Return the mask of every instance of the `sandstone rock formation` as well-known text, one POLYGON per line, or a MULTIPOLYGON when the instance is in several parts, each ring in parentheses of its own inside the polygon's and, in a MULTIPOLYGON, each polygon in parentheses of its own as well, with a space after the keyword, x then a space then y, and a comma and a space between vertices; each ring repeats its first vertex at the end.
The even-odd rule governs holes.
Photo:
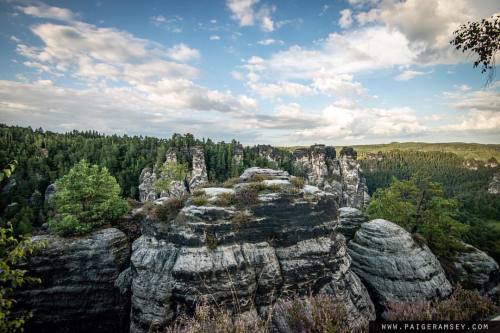
POLYGON ((500 173, 495 173, 493 176, 493 177, 489 184, 488 188, 488 192, 492 194, 500 194, 500 173))
POLYGON ((29 270, 29 275, 42 278, 42 284, 34 285, 17 293, 18 305, 20 309, 33 311, 33 317, 26 325, 26 332, 124 332, 128 331, 129 296, 121 293, 119 288, 114 285, 121 271, 125 269, 129 264, 130 253, 128 241, 124 233, 114 228, 108 228, 80 238, 66 239, 51 235, 42 235, 33 237, 34 242, 46 241, 47 246, 32 256, 26 266, 29 270))
POLYGON ((239 144, 234 144, 232 147, 232 156, 233 162, 235 165, 239 165, 242 163, 243 163, 244 154, 244 150, 243 145, 239 144))
POLYGON ((333 194, 337 197, 338 203, 342 206, 348 206, 357 208, 361 208, 369 199, 368 191, 365 180, 361 175, 361 170, 357 161, 356 162, 357 154, 353 149, 344 147, 341 152, 338 160, 336 157, 336 152, 334 147, 328 147, 324 145, 314 145, 308 148, 299 148, 294 151, 293 156, 293 163, 295 167, 302 171, 306 179, 307 183, 318 187, 323 190, 333 194))
POLYGON ((277 150, 273 147, 269 145, 259 145, 252 147, 252 149, 255 154, 260 156, 264 158, 269 162, 277 163, 278 161, 278 155, 279 157, 277 150))
POLYGON ((475 289, 484 293, 488 293, 500 283, 500 275, 499 266, 495 260, 484 252, 468 244, 464 244, 465 250, 459 253, 454 261, 454 266, 455 270, 454 275, 454 281, 460 283, 464 288, 471 289, 475 289))
POLYGON ((374 319, 374 308, 364 286, 351 270, 344 237, 336 232, 337 222, 337 205, 333 195, 310 186, 300 189, 293 188, 286 173, 253 168, 242 175, 240 184, 231 189, 204 189, 210 198, 227 192, 242 196, 249 184, 245 183, 252 175, 261 174, 269 178, 261 187, 270 186, 259 193, 256 202, 245 205, 222 207, 213 205, 184 207, 175 220, 167 225, 150 220, 143 229, 143 235, 134 242, 131 261, 132 283, 131 332, 146 332, 152 327, 164 325, 181 313, 191 311, 197 301, 205 299, 215 302, 237 313, 244 313, 257 310, 260 314, 265 314, 278 297, 296 293, 321 292, 333 294, 345 303, 352 322, 357 327, 366 325, 368 319, 374 319), (274 186, 279 183, 284 186, 274 186))
POLYGON ((356 231, 360 228, 362 224, 368 221, 367 217, 363 215, 363 213, 358 209, 350 207, 343 207, 339 209, 339 224, 338 231, 343 234, 348 242, 353 238, 356 231))
POLYGON ((352 259, 352 269, 362 280, 375 298, 374 302, 380 306, 380 310, 384 310, 390 300, 402 302, 409 302, 447 296, 451 293, 451 286, 438 260, 425 245, 417 245, 408 232, 394 223, 380 219, 375 219, 362 225, 348 245, 349 253, 352 259))
MULTIPOLYGON (((173 181, 168 191, 157 193, 154 188, 154 184, 161 175, 158 175, 156 171, 148 167, 143 169, 139 178, 139 199, 141 202, 148 201, 153 201, 162 198, 167 198, 173 196, 178 196, 186 194, 195 189, 208 182, 208 179, 204 154, 203 149, 195 146, 186 151, 183 152, 191 162, 185 181, 173 181)), ((177 163, 177 155, 175 150, 168 150, 164 164, 177 163)))

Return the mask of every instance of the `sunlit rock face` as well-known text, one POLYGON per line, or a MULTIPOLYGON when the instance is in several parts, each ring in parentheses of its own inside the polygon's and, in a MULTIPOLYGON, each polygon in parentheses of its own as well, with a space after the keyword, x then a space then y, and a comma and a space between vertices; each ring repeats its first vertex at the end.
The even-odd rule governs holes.
POLYGON ((265 316, 278 297, 295 294, 305 295, 311 292, 332 294, 345 303, 351 320, 358 327, 366 326, 369 319, 374 319, 374 307, 364 286, 351 270, 344 237, 337 232, 337 204, 334 195, 309 185, 297 189, 290 181, 291 177, 285 172, 267 169, 251 168, 243 173, 240 183, 229 189, 208 188, 204 190, 209 200, 205 206, 186 205, 171 224, 149 221, 143 230, 143 235, 134 242, 131 263, 132 281, 131 332, 147 332, 151 326, 163 326, 180 314, 192 311, 197 301, 207 299, 223 306, 236 313, 255 311, 265 316), (256 201, 243 205, 217 206, 213 197, 233 193, 237 196, 248 190, 250 180, 255 181, 255 175, 260 175, 266 179, 259 184, 260 189, 256 201))
POLYGON ((500 194, 500 173, 495 173, 497 174, 494 174, 492 179, 489 184, 488 189, 488 193, 495 194, 500 194))
POLYGON ((244 154, 244 150, 243 145, 238 143, 239 144, 234 143, 232 147, 232 155, 233 163, 236 165, 241 165, 243 162, 244 154))
POLYGON ((129 266, 130 250, 126 235, 114 227, 94 232, 89 235, 78 238, 63 238, 52 235, 42 235, 31 238, 35 243, 45 241, 47 246, 31 256, 29 261, 22 266, 30 271, 28 275, 41 278, 41 284, 34 284, 22 290, 16 294, 18 308, 24 311, 32 311, 33 316, 26 325, 25 332, 128 332, 129 321, 130 296, 115 283, 119 280, 120 273, 129 266))
MULTIPOLYGON (((150 201, 154 201, 161 198, 178 197, 185 195, 207 183, 208 179, 204 154, 202 147, 198 147, 194 146, 184 153, 189 159, 191 163, 185 181, 174 181, 168 190, 158 193, 154 188, 154 183, 161 177, 156 170, 147 167, 143 169, 139 178, 139 199, 141 202, 150 201)), ((164 165, 173 164, 178 163, 176 151, 172 150, 169 150, 166 155, 164 165)))
POLYGON ((360 208, 369 200, 368 191, 365 180, 361 175, 361 170, 357 161, 357 153, 351 148, 343 147, 337 160, 335 148, 322 145, 314 145, 308 148, 299 148, 294 151, 293 156, 293 163, 296 168, 302 172, 308 184, 316 186, 323 190, 335 195, 340 206, 346 206, 360 208))
POLYGON ((362 224, 352 240, 348 244, 349 255, 352 259, 352 269, 361 279, 374 297, 374 302, 378 305, 380 310, 385 310, 389 301, 404 302, 411 302, 447 296, 451 293, 451 284, 446 278, 442 266, 426 245, 418 245, 407 231, 392 222, 380 219, 376 219, 362 224))
POLYGON ((464 244, 464 250, 457 255, 453 263, 454 267, 453 277, 454 281, 461 284, 464 288, 477 290, 485 294, 495 294, 499 288, 500 278, 499 264, 495 260, 484 252, 468 244, 464 244))

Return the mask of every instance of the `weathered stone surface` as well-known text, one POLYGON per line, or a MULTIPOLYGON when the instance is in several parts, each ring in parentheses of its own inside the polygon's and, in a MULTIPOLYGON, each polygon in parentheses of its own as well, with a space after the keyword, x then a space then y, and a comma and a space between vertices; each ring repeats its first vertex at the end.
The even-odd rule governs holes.
POLYGON ((33 237, 34 242, 47 241, 47 247, 34 254, 26 265, 31 276, 41 277, 42 283, 16 293, 19 309, 33 311, 33 317, 26 325, 26 332, 126 332, 128 328, 129 305, 130 301, 128 297, 120 292, 120 288, 116 287, 115 283, 120 274, 129 264, 130 251, 127 238, 123 232, 113 228, 109 228, 95 232, 85 237, 66 239, 51 235, 42 235, 33 237))
POLYGON ((154 183, 157 179, 156 173, 150 168, 146 167, 141 172, 139 179, 139 199, 141 202, 148 201, 155 201, 158 197, 158 193, 154 189, 154 183))
MULTIPOLYGON (((374 307, 365 289, 350 269, 350 259, 346 251, 345 238, 336 232, 337 222, 337 205, 334 196, 316 188, 313 192, 301 190, 292 192, 264 190, 259 196, 259 203, 245 207, 189 206, 182 208, 176 221, 165 228, 151 220, 141 237, 134 242, 131 269, 133 277, 132 289, 131 332, 147 332, 150 326, 164 325, 181 312, 191 312, 196 302, 206 298, 237 313, 245 313, 254 308, 261 314, 266 313, 279 295, 302 294, 324 292, 335 295, 345 301, 348 312, 358 326, 366 325, 368 320, 374 318, 374 307), (247 219, 241 220, 241 214, 247 219)), ((288 173, 258 169, 246 171, 241 179, 246 180, 257 174, 265 174, 274 179, 285 180, 289 178, 288 173)), ((211 189, 208 193, 220 191, 211 189)))
POLYGON ((484 252, 468 244, 464 244, 465 248, 465 251, 459 253, 454 261, 455 272, 453 277, 455 281, 461 284, 464 288, 477 290, 484 293, 488 293, 500 283, 500 275, 499 266, 495 260, 484 252))
POLYGON ((46 207, 51 208, 53 208, 53 199, 56 193, 57 189, 56 185, 57 184, 53 183, 46 188, 44 196, 44 200, 46 207))
MULTIPOLYGON (((157 171, 147 167, 143 169, 139 178, 139 197, 140 201, 154 201, 163 198, 179 197, 183 196, 207 183, 208 179, 204 154, 202 147, 195 146, 184 152, 191 162, 191 166, 189 169, 185 180, 172 182, 168 190, 157 193, 154 189, 154 184, 158 178, 163 177, 157 171)), ((175 150, 169 150, 166 155, 165 165, 177 163, 177 154, 175 150)))
POLYGON ((360 227, 364 223, 368 221, 368 220, 359 209, 354 208, 350 207, 343 207, 339 209, 339 226, 338 231, 345 236, 347 241, 349 241, 353 238, 355 233, 360 227))
POLYGON ((268 168, 253 167, 245 170, 241 176, 240 175, 240 180, 244 181, 248 181, 253 177, 257 175, 261 175, 268 178, 275 179, 281 179, 288 180, 290 179, 290 175, 286 171, 270 169, 268 168))
POLYGON ((192 147, 190 150, 192 161, 192 167, 189 173, 189 189, 194 190, 204 184, 208 182, 208 179, 204 154, 202 147, 192 147))
POLYGON ((489 184, 488 188, 488 192, 492 194, 500 194, 500 173, 495 173, 497 174, 494 174, 492 179, 489 184))
POLYGON ((269 145, 258 145, 253 147, 252 148, 253 152, 258 155, 264 158, 269 162, 276 163, 279 155, 276 149, 273 147, 269 145))
POLYGON ((343 148, 338 159, 336 157, 336 153, 335 148, 317 144, 307 148, 299 148, 294 151, 293 156, 293 162, 295 167, 302 171, 308 184, 316 186, 323 190, 335 195, 340 206, 346 206, 360 208, 369 200, 369 197, 365 179, 361 175, 361 171, 359 164, 356 160, 357 154, 352 148, 348 147, 343 148))
POLYGON ((232 156, 233 162, 235 165, 239 165, 242 163, 243 163, 244 154, 244 150, 243 145, 239 144, 234 144, 232 147, 232 156))
POLYGON ((402 228, 391 222, 380 219, 375 219, 362 225, 348 245, 349 253, 352 259, 352 269, 358 275, 375 297, 374 301, 383 311, 390 300, 405 302, 423 300, 446 296, 451 293, 451 286, 438 260, 425 245, 420 246, 415 243, 410 234, 402 228))

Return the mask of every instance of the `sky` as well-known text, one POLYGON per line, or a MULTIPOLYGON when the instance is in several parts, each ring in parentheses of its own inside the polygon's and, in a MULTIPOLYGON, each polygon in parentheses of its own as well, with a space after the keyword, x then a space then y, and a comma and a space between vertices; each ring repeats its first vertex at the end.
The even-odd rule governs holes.
POLYGON ((93 129, 103 133, 169 137, 174 133, 192 133, 195 137, 229 141, 234 138, 245 144, 299 145, 321 143, 336 145, 382 143, 397 141, 500 143, 500 82, 497 76, 490 85, 485 85, 486 76, 472 66, 473 56, 456 51, 449 43, 460 24, 500 13, 499 0, 348 0, 326 1, 305 0, 105 1, 18 1, 0 0, 0 123, 38 128, 59 132, 93 129))

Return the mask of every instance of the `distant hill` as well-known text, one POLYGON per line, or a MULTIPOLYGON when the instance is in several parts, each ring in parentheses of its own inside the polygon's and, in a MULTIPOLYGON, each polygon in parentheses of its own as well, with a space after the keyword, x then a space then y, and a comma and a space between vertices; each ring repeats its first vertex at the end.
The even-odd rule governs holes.
MULTIPOLYGON (((498 160, 500 160, 500 144, 488 144, 466 143, 455 142, 449 143, 433 143, 411 142, 402 143, 396 142, 386 144, 360 145, 353 145, 354 149, 358 152, 358 156, 362 158, 365 154, 370 152, 375 153, 379 151, 385 152, 390 150, 415 151, 423 151, 428 152, 432 151, 449 152, 454 153, 460 157, 467 159, 476 159, 485 161, 494 156, 498 160)), ((342 147, 336 147, 338 152, 342 147)))

